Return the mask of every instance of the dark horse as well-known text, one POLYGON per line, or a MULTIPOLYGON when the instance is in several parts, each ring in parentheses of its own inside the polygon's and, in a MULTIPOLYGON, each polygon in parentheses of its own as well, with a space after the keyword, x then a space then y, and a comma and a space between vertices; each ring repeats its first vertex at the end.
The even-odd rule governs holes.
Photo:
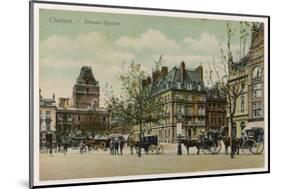
POLYGON ((182 142, 186 148, 187 152, 187 155, 189 155, 189 148, 192 147, 196 147, 197 151, 197 155, 199 155, 201 146, 201 144, 200 140, 196 139, 192 139, 190 140, 186 140, 182 142))
MULTIPOLYGON (((238 155, 240 154, 240 150, 243 142, 243 140, 239 138, 233 138, 232 141, 233 148, 232 151, 233 149, 233 154, 237 154, 238 155)), ((230 137, 226 136, 222 137, 222 138, 225 148, 225 154, 228 154, 228 149, 230 146, 230 137)))
POLYGON ((199 138, 191 139, 190 138, 182 141, 180 142, 183 143, 186 148, 187 152, 187 155, 189 155, 189 148, 192 147, 196 147, 197 151, 197 155, 201 154, 200 153, 200 149, 201 149, 203 145, 204 135, 202 134, 203 135, 199 135, 199 138))

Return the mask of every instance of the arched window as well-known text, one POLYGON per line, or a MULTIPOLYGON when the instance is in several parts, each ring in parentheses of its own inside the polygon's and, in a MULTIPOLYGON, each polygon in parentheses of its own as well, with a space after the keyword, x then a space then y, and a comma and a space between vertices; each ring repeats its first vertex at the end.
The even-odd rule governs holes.
POLYGON ((255 79, 262 77, 261 76, 261 71, 260 67, 256 66, 257 67, 254 67, 252 74, 252 78, 255 79))

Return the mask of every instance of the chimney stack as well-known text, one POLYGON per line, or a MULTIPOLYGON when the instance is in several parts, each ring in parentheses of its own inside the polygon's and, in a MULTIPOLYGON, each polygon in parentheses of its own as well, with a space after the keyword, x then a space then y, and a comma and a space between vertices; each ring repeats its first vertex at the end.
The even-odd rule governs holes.
POLYGON ((202 65, 201 65, 197 67, 196 70, 199 74, 199 76, 202 83, 203 81, 203 69, 202 65))
POLYGON ((162 66, 161 71, 161 78, 165 77, 168 73, 168 67, 166 66, 162 66))
POLYGON ((59 98, 59 102, 58 106, 61 108, 65 108, 69 107, 69 98, 59 98))
POLYGON ((182 82, 186 77, 186 72, 185 63, 183 60, 180 65, 180 70, 182 78, 182 82))
POLYGON ((157 71, 152 72, 152 76, 153 82, 157 81, 160 77, 161 75, 160 71, 156 70, 157 71))

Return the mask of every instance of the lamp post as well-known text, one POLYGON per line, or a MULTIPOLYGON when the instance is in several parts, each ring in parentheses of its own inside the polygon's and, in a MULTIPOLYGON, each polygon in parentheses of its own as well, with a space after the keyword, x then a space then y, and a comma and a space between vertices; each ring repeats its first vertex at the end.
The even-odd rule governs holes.
POLYGON ((177 134, 178 138, 177 136, 178 140, 177 139, 178 143, 177 150, 177 155, 182 155, 181 139, 181 135, 182 125, 181 121, 182 117, 181 112, 178 112, 177 119, 177 134))

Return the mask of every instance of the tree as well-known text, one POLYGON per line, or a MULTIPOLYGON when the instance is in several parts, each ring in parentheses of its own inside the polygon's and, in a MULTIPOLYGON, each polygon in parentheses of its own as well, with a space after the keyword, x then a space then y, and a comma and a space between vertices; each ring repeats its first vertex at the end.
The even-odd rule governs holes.
POLYGON ((136 63, 132 62, 129 66, 127 71, 118 76, 119 81, 120 79, 122 92, 117 98, 112 91, 106 103, 108 110, 110 113, 114 122, 118 122, 118 124, 122 124, 139 125, 140 132, 139 135, 139 139, 140 143, 138 156, 141 157, 141 139, 143 131, 143 125, 150 123, 158 123, 161 117, 162 108, 155 98, 151 98, 152 83, 147 82, 147 74, 141 69, 141 65, 136 63))
POLYGON ((234 122, 233 119, 236 112, 237 106, 237 100, 243 93, 244 85, 243 81, 239 79, 233 82, 231 77, 233 72, 239 76, 243 74, 241 69, 234 69, 235 64, 243 64, 247 62, 246 50, 248 35, 249 37, 249 23, 245 22, 240 22, 239 29, 239 49, 235 51, 232 47, 233 43, 232 40, 235 34, 237 34, 233 29, 229 22, 226 26, 226 33, 227 39, 226 46, 226 50, 221 46, 220 52, 221 56, 219 61, 215 61, 213 58, 213 63, 211 66, 209 63, 209 68, 210 72, 209 75, 212 86, 215 81, 221 91, 225 94, 226 98, 226 109, 228 114, 229 128, 230 143, 231 149, 230 157, 234 159, 234 152, 235 154, 233 142, 234 138, 233 129, 234 122))
POLYGON ((81 128, 85 135, 86 134, 91 134, 94 136, 97 134, 103 135, 106 133, 108 124, 106 121, 106 119, 104 120, 105 115, 104 115, 100 112, 97 111, 95 107, 88 109, 87 111, 80 115, 80 122, 81 128))

